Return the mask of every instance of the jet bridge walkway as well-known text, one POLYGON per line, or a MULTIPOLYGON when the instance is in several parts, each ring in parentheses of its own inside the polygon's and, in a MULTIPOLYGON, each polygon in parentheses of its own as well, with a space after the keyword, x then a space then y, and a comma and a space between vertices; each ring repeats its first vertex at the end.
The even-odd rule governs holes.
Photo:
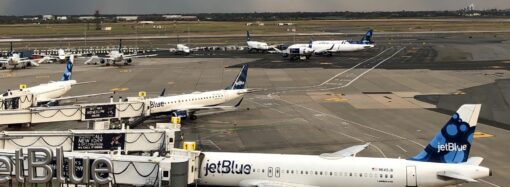
POLYGON ((66 106, 38 107, 34 107, 23 109, 16 109, 15 107, 24 108, 22 107, 34 101, 28 96, 19 96, 16 98, 2 98, 0 113, 0 125, 25 124, 32 124, 56 122, 71 121, 96 121, 116 119, 131 119, 150 116, 150 108, 146 100, 142 97, 131 97, 126 101, 119 100, 119 102, 114 102, 112 97, 111 102, 103 103, 77 104, 66 106))
POLYGON ((0 132, 0 149, 7 149, 11 150, 18 149, 25 149, 29 147, 46 147, 52 149, 61 148, 66 152, 89 152, 102 153, 119 152, 124 154, 135 153, 159 153, 159 155, 166 155, 171 149, 178 148, 182 143, 182 137, 179 124, 174 124, 158 123, 156 129, 133 129, 93 130, 86 129, 82 130, 56 131, 6 131, 0 132))

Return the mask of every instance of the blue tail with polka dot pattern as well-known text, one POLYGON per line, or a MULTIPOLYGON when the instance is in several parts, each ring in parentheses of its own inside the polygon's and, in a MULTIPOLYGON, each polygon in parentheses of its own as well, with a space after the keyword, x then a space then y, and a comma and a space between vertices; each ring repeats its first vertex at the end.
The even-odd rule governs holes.
POLYGON ((466 162, 469 157, 470 148, 473 142, 474 134, 481 107, 481 104, 465 104, 460 107, 457 112, 453 114, 449 120, 441 130, 426 147, 426 148, 417 155, 409 159, 411 160, 428 162, 447 163, 461 163, 466 162))

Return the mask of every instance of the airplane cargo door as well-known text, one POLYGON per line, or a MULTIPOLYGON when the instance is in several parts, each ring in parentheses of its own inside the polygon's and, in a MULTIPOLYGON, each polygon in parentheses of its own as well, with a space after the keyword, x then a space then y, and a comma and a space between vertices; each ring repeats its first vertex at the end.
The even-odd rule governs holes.
POLYGON ((417 182, 416 167, 414 166, 407 166, 407 185, 405 186, 410 187, 415 187, 417 186, 417 182))

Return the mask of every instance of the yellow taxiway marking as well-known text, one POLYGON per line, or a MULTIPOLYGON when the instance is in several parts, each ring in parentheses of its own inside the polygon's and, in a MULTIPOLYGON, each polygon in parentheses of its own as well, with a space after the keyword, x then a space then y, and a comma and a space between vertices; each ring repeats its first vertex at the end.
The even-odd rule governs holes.
POLYGON ((474 136, 474 138, 489 138, 494 136, 494 135, 478 131, 475 131, 474 136))
POLYGON ((167 83, 170 85, 174 84, 176 83, 171 81, 167 83))
POLYGON ((110 90, 113 91, 120 92, 123 91, 127 91, 130 89, 128 88, 114 88, 110 90))
POLYGON ((121 73, 129 73, 133 71, 131 70, 128 69, 124 70, 120 70, 121 73))

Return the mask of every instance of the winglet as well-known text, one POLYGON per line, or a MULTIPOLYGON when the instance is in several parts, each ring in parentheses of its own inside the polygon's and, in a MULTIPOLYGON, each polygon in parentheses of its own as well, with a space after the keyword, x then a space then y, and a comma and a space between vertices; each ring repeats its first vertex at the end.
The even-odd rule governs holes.
POLYGON ((161 97, 163 97, 165 94, 166 88, 164 88, 161 93, 160 96, 161 97))
POLYGON ((244 98, 243 96, 240 101, 235 105, 233 106, 235 107, 239 107, 244 98))

